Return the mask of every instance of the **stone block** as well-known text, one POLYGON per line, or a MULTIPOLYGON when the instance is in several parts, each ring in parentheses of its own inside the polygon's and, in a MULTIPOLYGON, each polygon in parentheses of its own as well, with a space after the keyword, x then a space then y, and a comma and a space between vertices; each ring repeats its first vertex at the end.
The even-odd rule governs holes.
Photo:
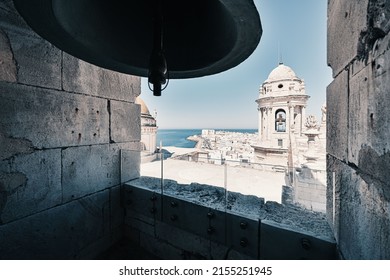
POLYGON ((81 93, 101 97, 123 101, 134 102, 136 97, 141 94, 141 78, 139 77, 124 74, 101 68, 78 59, 65 53, 63 55, 63 89, 67 91, 81 93))
POLYGON ((121 179, 131 180, 139 177, 139 166, 140 158, 139 151, 130 151, 124 155, 122 154, 122 159, 120 160, 120 151, 129 149, 134 147, 133 143, 127 143, 123 144, 112 144, 88 146, 72 147, 62 150, 62 175, 63 197, 64 201, 68 201, 99 191, 119 185, 121 179), (124 162, 122 165, 122 172, 120 166, 120 161, 124 162))
POLYGON ((149 218, 145 217, 146 219, 141 218, 139 214, 134 216, 130 214, 131 215, 126 216, 125 221, 126 226, 132 229, 138 230, 137 231, 141 234, 148 234, 146 235, 154 236, 156 231, 155 226, 155 221, 150 221, 149 218))
MULTIPOLYGON (((327 60, 333 71, 333 77, 335 77, 351 62, 359 55, 359 45, 367 25, 367 13, 369 0, 353 1, 339 1, 331 0, 328 5, 327 52, 328 56, 327 60)), ((328 110, 331 107, 327 106, 328 110)), ((327 115, 331 113, 329 111, 327 115)))
MULTIPOLYGON (((390 199, 390 190, 389 186, 390 174, 389 172, 390 168, 390 151, 383 151, 383 154, 379 154, 370 146, 364 146, 359 152, 359 159, 358 170, 361 174, 362 179, 369 183, 376 182, 378 186, 386 197, 390 199)), ((353 168, 357 168, 354 165, 353 168)))
POLYGON ((369 79, 371 72, 371 67, 367 66, 350 78, 349 112, 348 147, 348 161, 357 165, 359 158, 359 152, 362 147, 363 146, 368 144, 368 137, 372 129, 374 118, 370 120, 369 115, 370 84, 369 79))
POLYGON ((154 226, 156 221, 154 218, 154 217, 147 216, 140 213, 134 211, 134 210, 127 208, 125 208, 125 224, 131 226, 131 221, 134 219, 142 222, 146 224, 154 226))
MULTIPOLYGON (((388 110, 390 106, 390 102, 388 94, 390 91, 390 50, 388 50, 381 55, 380 55, 373 61, 371 66, 372 76, 372 91, 369 96, 368 114, 369 124, 367 127, 371 133, 371 145, 378 155, 382 155, 390 151, 390 144, 388 140, 390 136, 390 117, 388 113, 388 110)), ((390 33, 389 35, 386 37, 390 37, 390 33)))
POLYGON ((330 240, 316 238, 306 233, 293 230, 286 225, 282 225, 269 221, 262 220, 260 228, 260 259, 286 260, 287 259, 293 260, 294 259, 335 259, 336 245, 334 241, 330 240))
POLYGON ((11 49, 10 43, 7 35, 0 29, 0 81, 12 82, 16 82, 17 80, 17 70, 16 63, 14 59, 13 53, 11 49))
POLYGON ((120 182, 123 183, 136 178, 139 178, 140 176, 141 159, 140 144, 139 142, 130 142, 123 144, 119 144, 121 155, 120 182))
MULTIPOLYGON (((115 186, 120 184, 120 149, 127 146, 120 146, 116 144, 107 144, 105 145, 85 146, 63 149, 62 154, 62 171, 63 197, 64 201, 68 201, 108 188, 115 186)), ((133 162, 133 168, 138 168, 139 159, 135 156, 134 158, 129 158, 128 163, 133 162)))
POLYGON ((184 252, 186 252, 188 258, 191 254, 192 257, 196 256, 199 258, 206 258, 209 256, 210 246, 210 240, 204 238, 200 236, 193 233, 189 232, 168 224, 161 222, 156 222, 156 238, 171 245, 181 249, 184 252))
POLYGON ((161 240, 145 234, 141 234, 140 239, 140 246, 145 249, 153 255, 162 259, 167 260, 178 260, 183 258, 182 251, 182 250, 171 245, 161 240))
POLYGON ((11 43, 13 54, 18 67, 18 82, 23 84, 55 89, 61 89, 61 70, 62 52, 47 41, 37 36, 30 36, 29 34, 17 32, 9 31, 8 36, 11 43))
POLYGON ((141 137, 141 127, 140 114, 141 116, 140 107, 138 104, 122 102, 111 100, 110 103, 110 109, 111 117, 110 121, 111 135, 111 141, 116 142, 140 141, 141 137))
POLYGON ((348 144, 348 95, 349 95, 348 88, 348 72, 344 71, 338 75, 335 79, 327 88, 327 153, 328 153, 342 160, 347 160, 348 144))
POLYGON ((2 109, 0 112, 0 132, 11 138, 18 138, 30 141, 32 146, 38 148, 54 148, 81 145, 100 144, 109 142, 109 117, 107 107, 107 101, 102 99, 33 87, 0 82, 0 97, 2 104, 2 109))
MULTIPOLYGON (((215 258, 213 259, 224 260, 256 260, 256 258, 254 258, 251 256, 249 256, 235 250, 231 250, 227 249, 228 250, 224 252, 226 253, 219 258, 215 258)), ((213 246, 212 247, 211 251, 215 256, 215 250, 213 246)))
POLYGON ((327 157, 327 179, 326 202, 326 210, 328 223, 332 229, 334 236, 337 242, 339 239, 338 235, 339 223, 340 199, 340 183, 339 185, 340 180, 341 172, 343 166, 341 161, 332 156, 328 154, 327 157))
MULTIPOLYGON (((388 140, 390 135, 390 118, 387 113, 390 103, 387 94, 390 90, 390 78, 388 74, 390 71, 390 52, 386 51, 381 54, 377 55, 368 66, 355 75, 350 80, 351 90, 350 94, 349 121, 349 155, 348 160, 361 170, 363 178, 369 182, 374 178, 386 184, 390 179, 390 175, 388 171, 390 167, 390 144, 388 140)), ((389 34, 385 39, 390 36, 389 34)))
MULTIPOLYGON (((139 230, 130 226, 126 224, 125 224, 124 229, 124 237, 129 240, 133 243, 139 246, 140 242, 140 234, 141 234, 139 230)), ((126 223, 126 221, 124 222, 126 223)))
POLYGON ((120 186, 118 186, 110 189, 110 218, 109 216, 110 222, 110 230, 112 230, 123 226, 124 222, 124 210, 121 203, 121 190, 120 186))
POLYGON ((89 246, 103 238, 105 223, 103 207, 108 204, 109 196, 108 191, 104 191, 85 198, 43 211, 39 213, 17 221, 0 226, 0 259, 72 259, 77 258, 80 250, 89 246))
POLYGON ((349 259, 390 259, 390 237, 388 231, 390 227, 389 217, 390 213, 390 197, 388 189, 384 189, 380 182, 374 181, 368 183, 362 178, 361 173, 357 172, 352 168, 344 164, 339 170, 340 175, 337 179, 340 186, 340 205, 338 230, 339 234, 339 239, 338 246, 344 258, 349 259))
MULTIPOLYGON (((98 240, 82 248, 74 257, 76 259, 86 260, 107 259, 104 254, 101 253, 112 249, 114 244, 116 244, 122 240, 124 236, 124 230, 123 226, 115 228, 111 228, 110 232, 98 240)), ((119 251, 124 248, 121 247, 120 249, 114 248, 119 251)), ((110 255, 110 259, 112 259, 110 255)))
POLYGON ((89 245, 84 248, 82 248, 75 256, 74 254, 74 259, 81 260, 94 260, 103 252, 109 249, 111 245, 113 245, 117 240, 114 241, 110 235, 105 235, 104 237, 89 245))
POLYGON ((33 152, 34 148, 31 142, 27 140, 23 139, 14 138, 6 137, 0 130, 0 161, 7 159, 9 159, 17 155, 25 154, 29 154, 33 152))
POLYGON ((58 149, 52 150, 37 151, 31 154, 15 156, 10 162, 6 161, 0 162, 0 224, 9 222, 47 209, 55 206, 61 204, 62 200, 61 175, 61 151, 58 149))

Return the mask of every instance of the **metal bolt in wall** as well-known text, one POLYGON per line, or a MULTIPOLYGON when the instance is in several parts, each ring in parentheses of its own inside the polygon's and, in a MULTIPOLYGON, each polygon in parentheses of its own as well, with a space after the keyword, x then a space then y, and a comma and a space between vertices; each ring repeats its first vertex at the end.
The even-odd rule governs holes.
POLYGON ((240 240, 240 244, 242 247, 246 247, 248 244, 248 239, 246 238, 241 238, 240 240))
POLYGON ((247 222, 241 221, 240 224, 240 228, 244 230, 244 228, 245 230, 248 226, 247 222))
POLYGON ((301 240, 301 244, 303 248, 303 249, 308 250, 312 249, 311 248, 311 244, 310 240, 306 238, 302 238, 301 240))
POLYGON ((207 232, 209 235, 214 233, 215 231, 215 229, 214 228, 210 226, 207 230, 207 232))

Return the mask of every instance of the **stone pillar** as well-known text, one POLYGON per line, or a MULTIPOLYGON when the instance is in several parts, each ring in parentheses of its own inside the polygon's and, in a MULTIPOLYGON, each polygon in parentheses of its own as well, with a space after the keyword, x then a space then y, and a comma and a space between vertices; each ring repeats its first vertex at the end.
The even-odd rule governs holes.
POLYGON ((268 112, 268 117, 267 121, 268 125, 267 132, 267 140, 271 140, 271 133, 273 132, 274 124, 273 125, 274 121, 273 112, 272 107, 268 107, 270 108, 267 108, 268 112))
POLYGON ((263 112, 262 108, 258 107, 258 138, 260 142, 262 140, 263 130, 263 112))
POLYGON ((290 105, 289 108, 289 122, 288 126, 289 132, 293 133, 295 129, 294 120, 294 110, 295 106, 294 105, 290 105))
POLYGON ((265 108, 264 109, 265 114, 264 127, 265 125, 264 132, 264 136, 263 138, 265 141, 268 140, 268 136, 269 124, 269 108, 267 107, 265 108))
POLYGON ((305 114, 305 108, 307 107, 303 106, 302 107, 301 111, 300 126, 300 131, 299 133, 301 137, 302 135, 302 134, 304 126, 304 122, 306 117, 305 114))
POLYGON ((303 123, 302 120, 302 106, 298 106, 298 111, 296 119, 295 130, 295 134, 301 135, 303 123))

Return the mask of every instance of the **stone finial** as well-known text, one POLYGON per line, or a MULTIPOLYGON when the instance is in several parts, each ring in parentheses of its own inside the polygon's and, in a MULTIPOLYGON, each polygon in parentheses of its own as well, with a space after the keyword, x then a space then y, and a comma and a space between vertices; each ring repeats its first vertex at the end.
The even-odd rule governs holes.
POLYGON ((308 130, 311 129, 317 129, 318 127, 318 123, 315 116, 313 115, 308 115, 306 119, 305 126, 308 130))

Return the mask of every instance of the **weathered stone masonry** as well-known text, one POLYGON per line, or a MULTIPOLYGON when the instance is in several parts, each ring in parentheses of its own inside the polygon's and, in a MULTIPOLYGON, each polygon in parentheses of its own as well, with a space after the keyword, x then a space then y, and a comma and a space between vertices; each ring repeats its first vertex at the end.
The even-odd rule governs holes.
POLYGON ((390 259, 390 253, 390 108, 390 2, 385 0, 352 0, 342 1, 330 0, 328 6, 328 62, 332 69, 334 80, 327 89, 327 169, 328 173, 327 188, 327 210, 329 221, 333 228, 341 256, 347 259, 390 259))
POLYGON ((120 207, 120 178, 128 180, 139 176, 140 107, 133 103, 140 92, 140 78, 121 74, 96 67, 66 54, 38 36, 28 27, 17 13, 11 0, 0 0, 0 259, 92 258, 121 238, 123 230, 123 211, 120 207), (126 166, 120 174, 120 149, 133 150, 124 154, 126 166))

